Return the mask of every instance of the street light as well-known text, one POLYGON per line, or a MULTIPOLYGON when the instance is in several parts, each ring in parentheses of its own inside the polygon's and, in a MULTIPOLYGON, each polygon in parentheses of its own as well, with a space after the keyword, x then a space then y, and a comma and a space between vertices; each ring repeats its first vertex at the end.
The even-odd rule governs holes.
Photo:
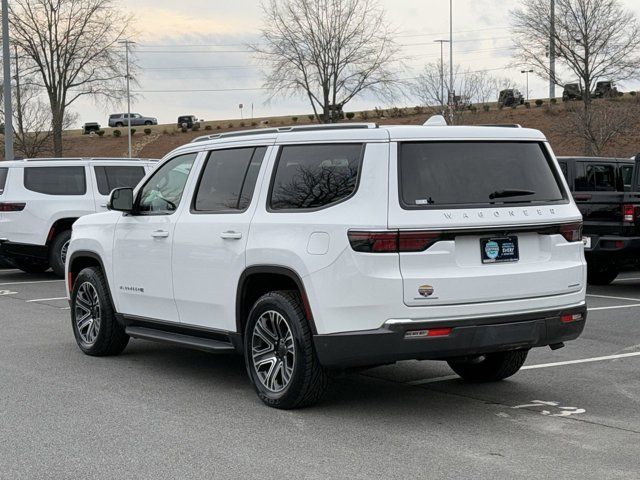
POLYGON ((127 101, 127 113, 128 135, 128 157, 131 158, 132 156, 132 142, 131 119, 131 108, 130 85, 129 58, 129 53, 130 45, 136 43, 129 40, 123 40, 118 42, 125 45, 126 77, 127 101))
POLYGON ((436 42, 440 43, 441 50, 440 67, 440 72, 441 94, 441 103, 443 107, 443 109, 445 104, 444 93, 444 78, 443 55, 443 44, 445 43, 449 43, 449 40, 434 40, 434 42, 436 42))
POLYGON ((5 145, 5 160, 14 160, 13 141, 13 118, 12 101, 11 78, 11 69, 9 31, 9 9, 7 0, 2 0, 2 20, 3 66, 4 88, 4 103, 5 123, 4 127, 5 145))
POLYGON ((529 73, 533 73, 533 69, 529 69, 531 70, 521 70, 520 74, 521 73, 527 74, 526 75, 526 99, 528 102, 529 98, 529 83, 528 79, 529 77, 529 73))

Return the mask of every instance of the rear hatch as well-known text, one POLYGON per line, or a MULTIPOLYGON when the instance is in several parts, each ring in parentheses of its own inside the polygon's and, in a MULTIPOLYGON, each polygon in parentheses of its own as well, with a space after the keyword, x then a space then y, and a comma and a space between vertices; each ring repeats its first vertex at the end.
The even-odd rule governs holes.
POLYGON ((545 143, 532 141, 411 141, 397 144, 397 162, 391 162, 389 212, 389 229, 398 229, 401 273, 403 278, 404 301, 407 306, 448 306, 517 300, 561 295, 579 291, 583 288, 584 269, 579 212, 571 202, 560 172, 545 143))

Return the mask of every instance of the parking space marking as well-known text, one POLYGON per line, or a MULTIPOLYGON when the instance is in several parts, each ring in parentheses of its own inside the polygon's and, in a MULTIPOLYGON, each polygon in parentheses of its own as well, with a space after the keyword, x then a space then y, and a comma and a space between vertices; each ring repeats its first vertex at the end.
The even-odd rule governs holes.
MULTIPOLYGON (((577 364, 611 360, 630 357, 640 356, 640 352, 629 352, 631 353, 617 354, 599 357, 594 357, 590 358, 549 363, 532 365, 522 367, 521 370, 527 370, 545 368, 577 364)), ((415 386, 420 385, 445 381, 460 378, 456 375, 449 375, 445 376, 407 382, 406 384, 415 386)))
POLYGON ((636 281, 640 280, 640 277, 630 277, 626 278, 619 278, 614 280, 614 282, 634 281, 636 281))
POLYGON ((640 303, 635 303, 637 304, 616 305, 613 306, 599 307, 588 308, 588 311, 608 310, 613 309, 634 308, 640 307, 640 303))
POLYGON ((64 297, 44 298, 40 299, 36 299, 26 300, 26 303, 39 302, 47 301, 62 300, 66 300, 67 298, 66 296, 64 297))
POLYGON ((19 292, 16 292, 8 290, 0 290, 0 296, 4 296, 17 294, 19 292))
POLYGON ((31 284, 50 283, 59 282, 64 282, 64 278, 59 280, 50 280, 30 281, 14 282, 0 283, 0 287, 1 286, 20 285, 31 284))
POLYGON ((594 294, 586 294, 587 298, 588 297, 611 299, 629 301, 640 302, 640 298, 621 297, 619 296, 602 295, 594 294))

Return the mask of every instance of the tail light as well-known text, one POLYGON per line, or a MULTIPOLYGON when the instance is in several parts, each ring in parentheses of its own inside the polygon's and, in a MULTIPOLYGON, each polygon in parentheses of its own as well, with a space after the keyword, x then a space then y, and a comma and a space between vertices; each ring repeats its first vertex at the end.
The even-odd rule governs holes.
POLYGON ((420 252, 425 250, 438 241, 441 237, 441 232, 415 231, 402 232, 398 231, 372 232, 353 231, 349 231, 348 236, 351 246, 354 251, 369 253, 390 253, 413 252, 420 252))
POLYGON ((634 222, 640 215, 640 206, 631 204, 623 204, 622 209, 623 221, 628 222, 634 222))
POLYGON ((582 222, 576 222, 574 223, 561 225, 559 231, 560 234, 569 242, 577 242, 582 241, 582 229, 583 225, 582 222))
POLYGON ((25 203, 5 202, 0 202, 0 212, 13 212, 25 210, 24 209, 26 205, 25 203))

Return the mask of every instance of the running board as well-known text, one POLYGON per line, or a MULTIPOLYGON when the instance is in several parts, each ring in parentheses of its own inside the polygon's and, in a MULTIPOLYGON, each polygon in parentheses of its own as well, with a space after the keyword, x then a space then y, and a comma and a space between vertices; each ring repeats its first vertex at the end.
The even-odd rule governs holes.
POLYGON ((144 327, 128 326, 124 331, 129 335, 134 338, 146 340, 173 344, 210 352, 223 353, 233 353, 237 351, 232 344, 228 342, 218 340, 187 335, 148 328, 144 327))

